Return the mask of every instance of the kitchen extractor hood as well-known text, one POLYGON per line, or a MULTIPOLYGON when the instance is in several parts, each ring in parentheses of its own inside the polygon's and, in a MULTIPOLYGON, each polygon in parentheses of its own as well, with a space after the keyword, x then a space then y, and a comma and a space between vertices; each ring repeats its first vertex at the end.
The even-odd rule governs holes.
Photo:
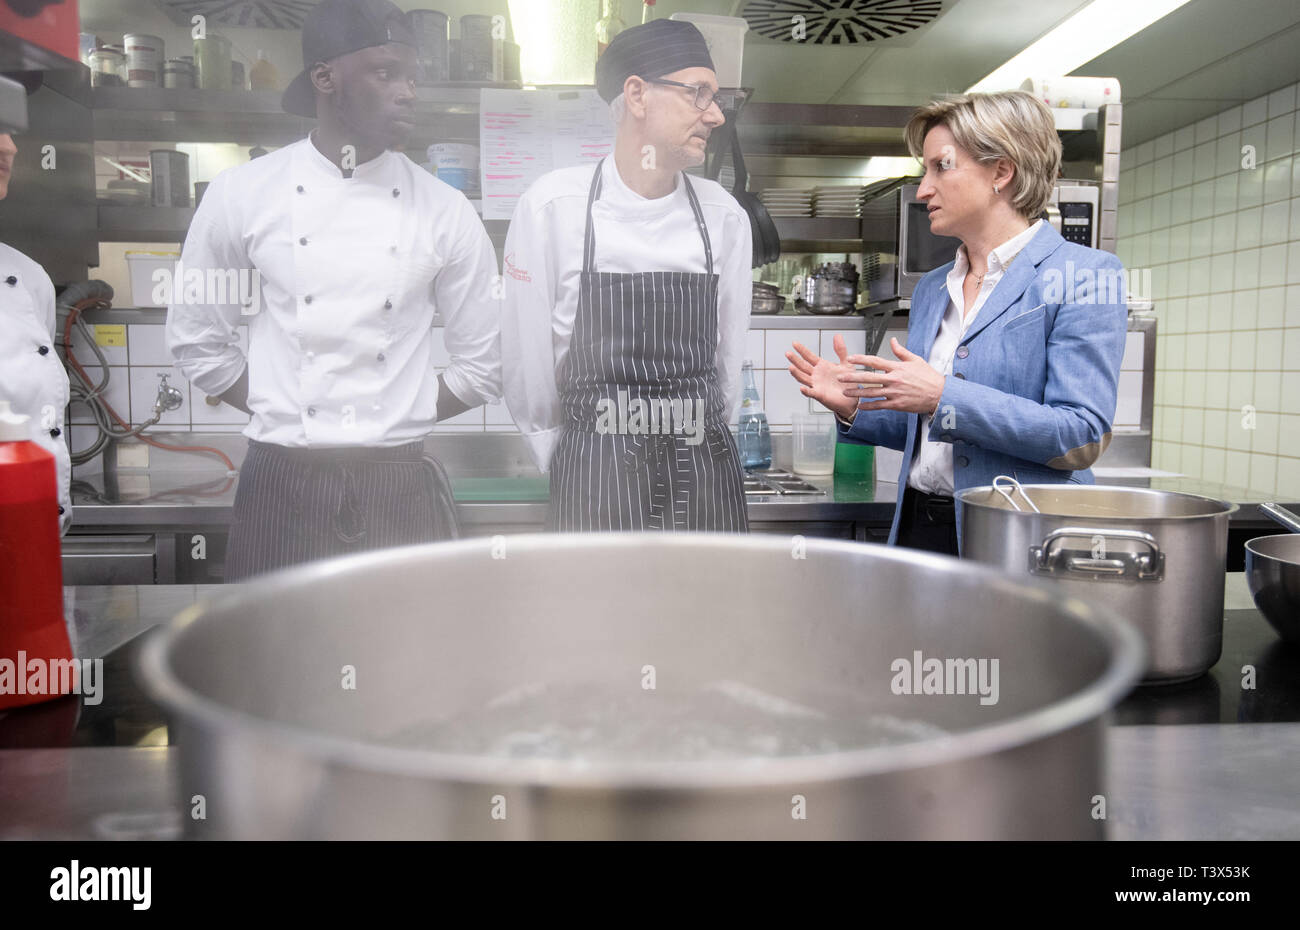
POLYGON ((234 27, 300 30, 307 14, 316 4, 315 0, 228 0, 158 0, 168 17, 179 25, 190 27, 193 16, 203 15, 208 23, 234 27))
POLYGON ((906 46, 916 40, 918 31, 929 25, 954 4, 955 0, 847 0, 833 4, 818 0, 748 0, 740 14, 748 23, 751 31, 766 38, 789 43, 840 46, 906 46))

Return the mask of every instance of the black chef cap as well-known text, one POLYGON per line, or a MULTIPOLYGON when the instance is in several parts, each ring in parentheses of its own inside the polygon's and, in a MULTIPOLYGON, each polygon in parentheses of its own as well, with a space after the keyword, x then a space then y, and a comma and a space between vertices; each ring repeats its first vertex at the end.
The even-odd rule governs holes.
POLYGON ((648 80, 688 68, 701 67, 715 70, 705 39, 697 27, 690 22, 667 19, 658 19, 627 29, 614 37, 596 63, 596 85, 599 95, 609 103, 621 93, 626 79, 633 74, 648 80))
POLYGON ((316 62, 326 62, 348 53, 393 42, 415 45, 416 39, 408 17, 390 0, 322 0, 307 15, 302 32, 304 70, 297 75, 282 95, 282 108, 289 114, 316 118, 315 92, 310 73, 316 62))

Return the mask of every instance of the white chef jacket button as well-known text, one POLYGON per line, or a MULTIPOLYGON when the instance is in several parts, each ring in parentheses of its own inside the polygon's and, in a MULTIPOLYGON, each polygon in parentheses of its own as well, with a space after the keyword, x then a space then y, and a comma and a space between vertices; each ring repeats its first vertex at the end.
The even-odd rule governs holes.
POLYGON ((58 508, 58 512, 60 516, 64 514, 65 513, 65 509, 62 505, 58 508))
POLYGON ((969 356, 969 350, 967 346, 960 346, 956 351, 957 357, 963 359, 969 356))
POLYGON ((305 246, 309 243, 306 237, 300 237, 299 244, 305 246))
POLYGON ((310 361, 314 360, 314 352, 309 350, 306 354, 306 360, 310 361))
POLYGON ((391 247, 390 245, 390 253, 395 254, 397 253, 397 247, 396 245, 392 245, 391 247))
POLYGON ((61 434, 61 429, 57 427, 49 429, 49 433, 52 438, 58 438, 61 434))
POLYGON ((16 286, 18 281, 17 277, 13 275, 9 275, 5 280, 5 283, 10 286, 16 286))
POLYGON ((386 357, 384 353, 380 352, 377 356, 377 361, 382 362, 386 361, 386 357))
POLYGON ((304 186, 300 185, 298 185, 296 189, 298 193, 300 193, 301 194, 305 192, 304 186))
POLYGON ((49 354, 49 346, 42 345, 37 350, 39 354, 43 356, 49 354))
POLYGON ((307 413, 309 417, 314 417, 316 414, 316 408, 314 406, 307 408, 307 413))
POLYGON ((304 302, 308 304, 312 303, 313 299, 312 295, 306 295, 304 298, 304 302))
POLYGON ((399 189, 395 188, 392 191, 392 195, 395 199, 397 197, 401 194, 400 193, 399 189))
POLYGON ((387 310, 391 310, 393 305, 391 299, 385 300, 384 309, 387 310))

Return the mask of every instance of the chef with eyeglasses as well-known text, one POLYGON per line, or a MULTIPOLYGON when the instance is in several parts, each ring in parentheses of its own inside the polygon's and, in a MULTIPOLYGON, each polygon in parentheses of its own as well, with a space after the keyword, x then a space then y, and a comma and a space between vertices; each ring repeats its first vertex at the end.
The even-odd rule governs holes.
POLYGON ((519 198, 505 245, 501 342, 505 400, 540 469, 550 473, 549 528, 562 531, 675 530, 748 531, 739 453, 727 423, 740 398, 744 340, 750 318, 752 237, 748 217, 733 197, 714 181, 687 176, 683 169, 703 164, 708 135, 725 122, 714 68, 704 37, 691 23, 660 19, 619 33, 596 63, 596 85, 617 123, 614 152, 597 163, 556 170, 540 178, 519 198))
POLYGON ((454 536, 454 504, 442 468, 423 454, 423 441, 435 423, 500 397, 498 268, 494 249, 475 210, 465 196, 396 151, 412 128, 417 66, 415 35, 407 16, 388 0, 325 0, 311 10, 303 27, 304 68, 283 95, 285 111, 319 120, 310 137, 215 177, 192 221, 180 261, 183 271, 255 271, 254 286, 234 296, 209 293, 168 306, 167 337, 176 365, 197 389, 250 413, 248 452, 241 467, 227 556, 227 580, 238 580, 272 569, 331 556, 454 536), (441 316, 449 360, 443 372, 435 370, 434 316, 441 316), (248 354, 240 349, 238 326, 248 323, 248 354))

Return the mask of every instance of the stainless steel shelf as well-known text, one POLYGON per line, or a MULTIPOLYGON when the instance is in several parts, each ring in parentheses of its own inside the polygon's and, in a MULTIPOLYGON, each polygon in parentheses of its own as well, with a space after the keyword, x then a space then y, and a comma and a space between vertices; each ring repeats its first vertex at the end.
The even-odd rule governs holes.
POLYGON ((782 252, 862 252, 861 218, 852 217, 778 217, 772 217, 780 237, 782 252))
POLYGON ((865 329, 865 320, 860 310, 849 313, 836 315, 822 314, 796 314, 792 313, 770 314, 750 314, 750 329, 777 330, 818 330, 855 331, 865 329))
MULTIPOLYGON (((316 121, 287 114, 281 108, 281 91, 220 90, 113 87, 98 87, 89 89, 95 139, 106 140, 173 142, 226 142, 273 145, 286 144, 305 137, 316 121)), ((478 91, 484 87, 518 87, 511 85, 460 82, 417 89, 415 144, 436 135, 439 140, 478 139, 478 91)))
POLYGON ((166 207, 115 203, 110 201, 101 200, 97 203, 98 215, 98 241, 109 242, 183 242, 194 213, 194 208, 166 207))
MULTIPOLYGON (((98 240, 102 242, 146 242, 179 243, 183 242, 195 212, 195 208, 160 207, 144 204, 124 204, 100 199, 97 203, 98 221, 98 240)), ((484 225, 494 245, 499 248, 504 244, 509 222, 504 220, 487 220, 484 225)))
POLYGON ((915 108, 911 106, 883 106, 819 105, 749 102, 737 127, 745 156, 781 155, 861 157, 908 155, 902 131, 915 108))

